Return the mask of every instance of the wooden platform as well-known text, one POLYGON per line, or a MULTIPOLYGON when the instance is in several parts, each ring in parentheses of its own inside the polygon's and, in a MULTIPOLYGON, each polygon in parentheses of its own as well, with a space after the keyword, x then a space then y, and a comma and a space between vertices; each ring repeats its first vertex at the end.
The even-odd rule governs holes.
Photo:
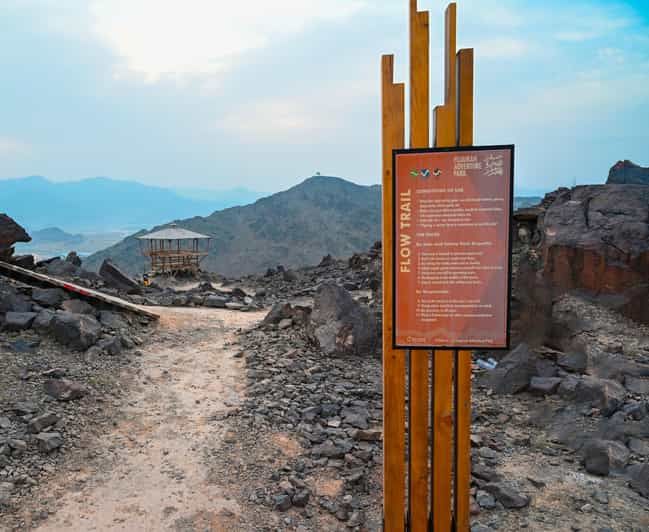
POLYGON ((83 297, 94 300, 154 319, 160 319, 158 315, 141 307, 117 297, 71 283, 46 275, 0 261, 0 274, 29 284, 34 284, 40 286, 61 288, 67 291, 83 297))

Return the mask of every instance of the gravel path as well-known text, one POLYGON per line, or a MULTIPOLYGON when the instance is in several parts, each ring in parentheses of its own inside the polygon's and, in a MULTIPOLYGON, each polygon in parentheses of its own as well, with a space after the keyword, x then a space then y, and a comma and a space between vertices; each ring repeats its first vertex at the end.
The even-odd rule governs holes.
POLYGON ((41 487, 57 494, 57 509, 36 529, 43 532, 70 530, 97 531, 228 530, 240 508, 229 498, 227 489, 208 477, 203 462, 206 455, 219 448, 223 435, 222 424, 229 407, 236 405, 244 385, 242 360, 235 357, 229 346, 237 329, 248 327, 263 317, 260 313, 242 313, 215 309, 155 308, 162 316, 155 338, 144 350, 140 374, 132 376, 130 399, 114 423, 114 430, 96 442, 88 454, 96 459, 72 468, 52 485, 41 487))

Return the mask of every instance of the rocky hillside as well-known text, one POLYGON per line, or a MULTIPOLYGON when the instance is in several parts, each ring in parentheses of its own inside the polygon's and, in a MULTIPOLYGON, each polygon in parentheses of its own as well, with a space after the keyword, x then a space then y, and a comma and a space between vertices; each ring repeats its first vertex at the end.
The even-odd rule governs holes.
MULTIPOLYGON (((210 253, 202 265, 204 269, 229 276, 260 272, 280 264, 293 267, 318 263, 324 253, 339 257, 348 256, 357 251, 368 249, 379 237, 381 192, 379 186, 360 186, 336 177, 316 176, 290 189, 259 200, 251 205, 226 209, 205 217, 196 217, 175 222, 181 227, 212 236, 210 253)), ((97 269, 105 258, 109 258, 121 268, 132 274, 142 273, 147 268, 141 254, 136 234, 111 247, 88 258, 84 265, 97 269)))

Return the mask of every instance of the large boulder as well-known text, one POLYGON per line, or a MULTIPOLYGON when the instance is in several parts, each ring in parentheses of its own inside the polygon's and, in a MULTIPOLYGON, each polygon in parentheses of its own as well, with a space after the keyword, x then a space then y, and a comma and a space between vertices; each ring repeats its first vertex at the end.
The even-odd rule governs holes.
POLYGON ((31 238, 24 228, 6 214, 0 212, 0 260, 6 261, 9 260, 13 253, 13 245, 17 242, 27 242, 31 241, 31 238))
POLYGON ((102 264, 99 270, 99 274, 108 286, 131 293, 141 292, 141 288, 139 284, 120 269, 108 259, 105 259, 102 264))
POLYGON ((32 289, 32 299, 41 306, 48 307, 59 307, 66 297, 65 292, 59 288, 38 288, 36 287, 32 289))
POLYGON ((534 339, 541 341, 549 323, 552 301, 565 294, 582 293, 598 303, 637 321, 649 324, 649 276, 649 186, 633 184, 584 185, 560 190, 548 197, 544 203, 531 212, 517 213, 515 217, 520 234, 514 233, 516 274, 514 282, 514 304, 511 308, 515 339, 541 336, 534 339))
POLYGON ((80 350, 85 350, 96 343, 101 332, 101 326, 93 316, 72 313, 64 311, 60 311, 55 314, 50 323, 50 329, 54 337, 60 342, 64 344, 80 350))
POLYGON ((584 465, 586 469, 589 473, 601 476, 607 476, 611 473, 621 473, 627 465, 630 456, 630 452, 624 444, 614 441, 595 439, 590 441, 585 444, 582 450, 584 465))
POLYGON ((37 314, 33 312, 6 312, 3 329, 9 331, 22 331, 30 328, 37 314))
POLYGON ((323 283, 315 294, 313 311, 311 315, 309 327, 309 334, 311 338, 319 347, 323 353, 328 355, 347 354, 374 354, 378 341, 377 325, 373 316, 357 302, 352 297, 344 288, 332 283, 323 283))
POLYGON ((527 389, 532 378, 538 374, 537 369, 537 365, 538 357, 525 343, 521 343, 501 360, 496 369, 490 372, 488 376, 489 385, 495 393, 502 394, 513 394, 518 393, 527 389))
POLYGON ((600 379, 593 376, 583 376, 577 383, 575 391, 575 398, 577 402, 589 403, 600 409, 603 415, 609 416, 615 413, 622 405, 626 397, 626 390, 622 385, 615 381, 604 379, 600 379))
POLYGON ((61 259, 57 257, 50 261, 44 264, 47 274, 53 276, 57 277, 64 276, 76 276, 80 271, 78 267, 72 263, 61 259))
POLYGON ((628 160, 619 161, 610 169, 607 184, 630 184, 649 185, 649 168, 642 167, 628 160))

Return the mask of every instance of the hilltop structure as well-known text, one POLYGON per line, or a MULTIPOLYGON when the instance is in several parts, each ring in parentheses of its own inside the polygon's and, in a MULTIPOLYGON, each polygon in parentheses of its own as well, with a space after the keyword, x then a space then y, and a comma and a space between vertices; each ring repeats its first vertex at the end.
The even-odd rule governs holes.
POLYGON ((167 228, 137 237, 143 245, 141 247, 143 254, 150 259, 152 273, 157 274, 178 273, 182 272, 196 274, 199 270, 200 262, 208 253, 211 237, 181 228, 174 223, 167 228))

